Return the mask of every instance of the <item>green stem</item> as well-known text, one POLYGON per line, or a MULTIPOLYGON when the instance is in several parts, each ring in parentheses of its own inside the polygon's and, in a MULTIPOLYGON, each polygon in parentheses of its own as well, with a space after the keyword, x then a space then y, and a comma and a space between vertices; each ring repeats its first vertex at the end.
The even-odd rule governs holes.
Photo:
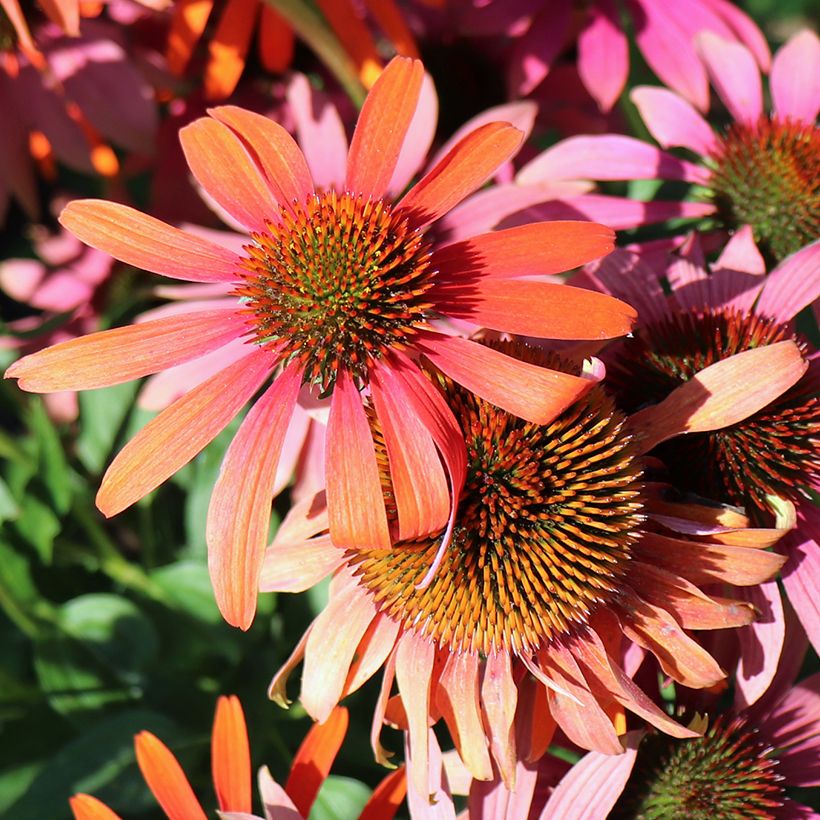
POLYGON ((366 91, 360 80, 354 64, 335 35, 318 12, 300 0, 264 0, 286 20, 300 38, 311 48, 338 80, 355 105, 360 108, 366 96, 366 91))

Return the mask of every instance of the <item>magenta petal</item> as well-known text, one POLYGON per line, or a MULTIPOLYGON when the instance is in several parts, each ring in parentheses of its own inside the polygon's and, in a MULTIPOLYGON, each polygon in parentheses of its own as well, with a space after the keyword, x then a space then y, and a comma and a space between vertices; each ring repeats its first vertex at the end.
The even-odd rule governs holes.
POLYGON ((795 35, 776 53, 772 66, 770 81, 770 87, 775 115, 781 118, 798 119, 810 126, 814 125, 820 106, 820 40, 815 33, 809 30, 804 30, 795 35))
POLYGON ((761 297, 756 306, 756 312, 767 317, 774 317, 780 322, 788 322, 805 307, 814 303, 820 298, 820 239, 793 254, 781 262, 765 280, 761 297))
POLYGON ((675 93, 663 88, 646 86, 639 86, 632 90, 629 96, 638 109, 644 122, 655 139, 663 148, 684 147, 704 156, 709 156, 718 143, 711 126, 689 102, 675 93))
POLYGON ((736 5, 728 0, 709 0, 710 4, 714 10, 734 32, 740 42, 744 43, 754 56, 762 72, 767 74, 771 65, 771 54, 764 34, 753 20, 736 5))
POLYGON ((578 52, 578 72, 584 85, 603 111, 609 111, 622 92, 628 77, 629 65, 628 41, 620 26, 618 12, 611 0, 596 0, 589 9, 589 20, 579 35, 577 44, 578 52))
POLYGON ((782 569, 782 579, 788 598, 813 646, 820 652, 820 598, 816 592, 820 587, 820 546, 816 538, 816 533, 820 532, 820 512, 812 505, 807 503, 798 510, 798 529, 786 534, 777 545, 777 551, 788 556, 788 560, 782 569))
POLYGON ((698 36, 698 44, 713 85, 732 116, 738 122, 755 125, 763 113, 762 87, 759 70, 753 56, 746 47, 738 43, 729 42, 710 32, 704 32, 698 36))
POLYGON ((541 773, 539 764, 518 760, 515 769, 515 788, 510 790, 499 776, 487 781, 473 779, 470 787, 468 803, 468 817, 495 819, 527 817, 535 795, 536 784, 541 773))
POLYGON ((766 264, 755 242, 752 228, 747 224, 736 231, 724 248, 712 268, 714 272, 725 269, 761 276, 766 273, 766 264))

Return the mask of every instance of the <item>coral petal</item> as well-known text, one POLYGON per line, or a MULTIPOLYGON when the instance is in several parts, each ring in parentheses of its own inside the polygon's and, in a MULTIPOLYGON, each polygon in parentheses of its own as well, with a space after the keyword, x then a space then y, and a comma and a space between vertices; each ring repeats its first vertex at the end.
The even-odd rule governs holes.
POLYGON ((213 729, 211 749, 212 757, 212 772, 219 808, 224 811, 250 812, 252 808, 251 784, 252 778, 249 743, 245 718, 239 699, 235 695, 222 696, 218 699, 213 729))
POLYGON ((91 795, 81 793, 73 796, 69 799, 70 807, 74 816, 75 820, 121 820, 120 816, 114 812, 99 800, 91 795))
POLYGON ((481 703, 489 740, 491 754, 505 784, 510 789, 514 788, 516 756, 514 720, 518 696, 513 676, 510 657, 507 652, 489 652, 486 658, 483 678, 481 684, 481 703))
POLYGON ((404 800, 407 790, 407 776, 405 767, 401 767, 384 778, 376 787, 364 807, 358 820, 392 820, 404 800))

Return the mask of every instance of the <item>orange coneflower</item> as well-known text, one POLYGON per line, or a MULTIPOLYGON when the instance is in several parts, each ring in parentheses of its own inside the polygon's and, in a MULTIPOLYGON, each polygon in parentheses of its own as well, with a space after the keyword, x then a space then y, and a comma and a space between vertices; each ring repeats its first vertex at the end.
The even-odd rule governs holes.
POLYGON ((119 454, 104 477, 96 503, 106 515, 115 515, 157 487, 205 447, 275 373, 273 382, 252 408, 226 453, 208 514, 209 563, 218 603, 227 621, 248 629, 254 616, 258 579, 267 540, 273 477, 301 385, 330 400, 326 476, 331 535, 339 546, 389 546, 393 538, 419 537, 446 525, 464 479, 464 437, 439 393, 422 375, 417 360, 422 354, 463 386, 517 415, 544 424, 594 386, 594 379, 524 363, 467 339, 444 334, 431 322, 446 315, 498 330, 556 338, 611 338, 629 332, 635 313, 627 304, 608 296, 555 283, 517 278, 525 274, 552 274, 606 254, 612 248, 613 232, 588 222, 541 223, 474 237, 442 248, 427 232, 432 224, 480 186, 519 149, 523 134, 507 122, 488 122, 462 138, 406 195, 394 202, 389 192, 404 189, 407 178, 396 186, 404 141, 412 127, 424 75, 420 62, 396 57, 378 80, 364 105, 350 148, 344 188, 317 191, 301 150, 285 130, 265 117, 234 107, 216 108, 181 131, 182 144, 194 176, 216 203, 251 234, 241 255, 122 205, 92 200, 70 202, 60 221, 84 241, 138 267, 190 281, 235 283, 233 294, 212 308, 91 335, 26 356, 8 369, 23 389, 40 392, 101 387, 152 374, 202 355, 244 337, 247 354, 187 393, 147 425, 119 454), (371 394, 385 440, 398 511, 393 533, 385 511, 372 437, 364 408, 362 390, 371 394))
MULTIPOLYGON (((752 529, 747 518, 728 508, 677 503, 644 477, 641 456, 657 440, 689 431, 719 427, 753 410, 758 399, 739 396, 736 385, 758 377, 760 394, 772 394, 798 378, 806 368, 794 343, 784 342, 707 368, 670 400, 628 418, 615 409, 613 401, 598 386, 546 425, 520 419, 469 393, 441 374, 436 377, 467 441, 467 469, 452 538, 434 580, 424 588, 421 583, 438 548, 437 535, 405 540, 391 548, 338 549, 325 534, 327 522, 320 499, 294 508, 267 554, 262 577, 264 590, 301 591, 333 572, 330 601, 271 684, 271 696, 284 705, 288 673, 304 659, 301 703, 321 721, 338 702, 384 666, 382 691, 374 717, 372 738, 377 759, 386 759, 378 740, 383 718, 408 727, 417 790, 426 795, 428 726, 442 717, 464 762, 477 779, 489 779, 496 768, 510 784, 518 759, 533 760, 544 754, 556 725, 578 746, 618 755, 626 708, 670 735, 690 738, 694 733, 657 708, 625 672, 622 649, 652 653, 665 674, 690 687, 710 687, 726 675, 689 631, 744 626, 754 619, 754 609, 745 602, 707 594, 702 588, 714 584, 750 586, 772 577, 784 559, 765 550, 793 524, 793 508, 788 510, 779 529, 752 529), (395 679, 402 704, 389 699, 395 679)), ((529 348, 511 350, 533 362, 570 368, 529 348)), ((394 497, 380 445, 386 499, 394 497)))

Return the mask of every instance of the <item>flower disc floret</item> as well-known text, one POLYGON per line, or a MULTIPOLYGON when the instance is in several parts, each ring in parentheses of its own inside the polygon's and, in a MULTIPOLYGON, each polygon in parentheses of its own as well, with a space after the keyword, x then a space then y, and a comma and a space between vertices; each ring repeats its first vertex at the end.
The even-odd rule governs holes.
POLYGON ((282 209, 279 222, 267 222, 268 232, 251 234, 253 243, 245 247, 248 256, 243 265, 243 281, 235 292, 246 300, 249 321, 257 342, 278 347, 285 361, 297 359, 304 363, 304 381, 325 394, 332 390, 339 367, 347 369, 360 387, 368 382, 368 363, 389 348, 403 349, 431 306, 424 296, 433 284, 434 274, 429 265, 429 250, 421 232, 410 227, 406 216, 396 214, 386 202, 331 191, 309 197, 304 204, 282 209))

